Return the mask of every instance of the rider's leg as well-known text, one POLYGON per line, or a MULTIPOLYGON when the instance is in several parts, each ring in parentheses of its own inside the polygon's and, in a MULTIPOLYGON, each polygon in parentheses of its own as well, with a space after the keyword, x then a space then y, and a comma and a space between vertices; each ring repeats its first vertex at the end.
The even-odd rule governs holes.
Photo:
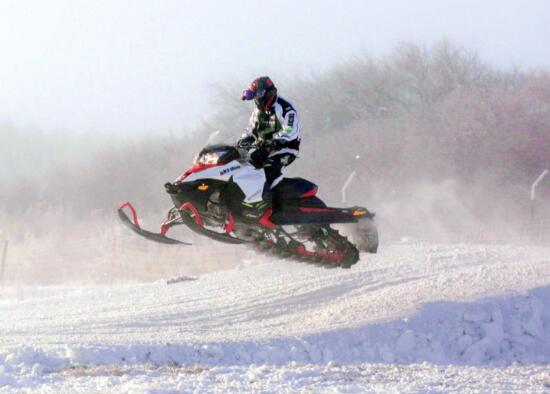
POLYGON ((266 175, 267 183, 270 189, 272 189, 281 181, 283 177, 282 173, 285 167, 291 164, 295 160, 296 156, 292 154, 286 153, 282 153, 284 154, 279 154, 269 157, 264 167, 266 175))
POLYGON ((239 212, 243 217, 256 218, 261 217, 272 205, 275 211, 279 205, 276 194, 271 192, 283 178, 282 172, 285 167, 294 161, 295 156, 290 154, 280 154, 269 158, 263 168, 257 169, 250 165, 250 167, 240 171, 233 179, 243 192, 244 196, 239 212))
POLYGON ((289 165, 295 160, 296 156, 289 154, 279 154, 271 157, 264 167, 266 176, 266 188, 271 199, 271 204, 275 212, 280 209, 282 201, 278 197, 276 187, 283 178, 283 171, 285 167, 289 165))

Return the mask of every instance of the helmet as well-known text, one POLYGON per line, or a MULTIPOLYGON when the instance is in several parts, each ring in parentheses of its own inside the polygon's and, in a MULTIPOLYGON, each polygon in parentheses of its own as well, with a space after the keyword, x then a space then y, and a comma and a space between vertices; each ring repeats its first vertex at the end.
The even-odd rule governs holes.
POLYGON ((249 100, 254 99, 257 106, 260 110, 267 111, 273 104, 276 98, 277 94, 277 89, 271 79, 267 76, 263 76, 255 79, 247 90, 243 91, 242 100, 249 100))

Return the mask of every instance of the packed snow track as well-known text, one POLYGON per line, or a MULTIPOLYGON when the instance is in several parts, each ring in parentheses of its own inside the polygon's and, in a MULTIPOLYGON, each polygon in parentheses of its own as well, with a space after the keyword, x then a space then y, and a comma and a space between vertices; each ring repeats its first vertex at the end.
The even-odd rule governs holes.
POLYGON ((382 245, 378 255, 361 255, 361 261, 350 270, 325 269, 305 264, 259 257, 256 261, 245 261, 237 268, 179 281, 111 286, 2 288, 0 294, 0 392, 140 392, 163 393, 186 392, 252 392, 417 391, 460 391, 469 389, 542 392, 550 388, 550 249, 517 246, 445 245, 406 241, 382 245))

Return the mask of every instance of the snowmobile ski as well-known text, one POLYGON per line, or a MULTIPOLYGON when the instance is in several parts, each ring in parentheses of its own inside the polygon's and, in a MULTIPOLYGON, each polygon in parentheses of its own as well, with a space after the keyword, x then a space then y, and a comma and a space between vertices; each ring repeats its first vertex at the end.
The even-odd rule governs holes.
POLYGON ((118 212, 120 218, 123 224, 130 228, 133 231, 143 237, 156 242, 165 244, 182 245, 193 245, 189 243, 171 238, 168 237, 160 233, 155 233, 141 228, 139 225, 137 214, 133 206, 128 201, 119 207, 118 212), (129 208, 132 214, 132 219, 130 219, 124 210, 124 208, 129 208))

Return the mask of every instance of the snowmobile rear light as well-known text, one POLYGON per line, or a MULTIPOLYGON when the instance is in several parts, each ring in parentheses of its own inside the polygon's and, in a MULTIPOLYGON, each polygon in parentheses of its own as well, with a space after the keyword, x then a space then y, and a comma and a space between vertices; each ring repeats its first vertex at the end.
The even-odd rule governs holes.
POLYGON ((362 216, 367 214, 367 211, 363 210, 354 210, 353 212, 353 216, 362 216))

